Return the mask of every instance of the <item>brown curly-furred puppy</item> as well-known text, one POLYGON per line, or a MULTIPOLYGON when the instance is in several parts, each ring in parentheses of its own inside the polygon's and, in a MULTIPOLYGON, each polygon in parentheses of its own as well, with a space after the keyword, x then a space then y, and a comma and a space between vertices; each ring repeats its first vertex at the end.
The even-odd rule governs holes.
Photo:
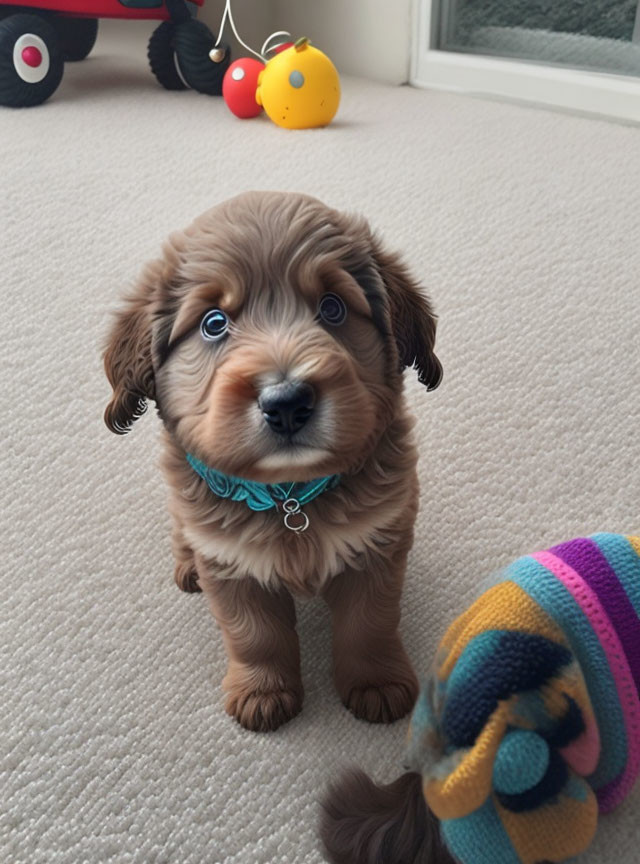
POLYGON ((300 712, 303 695, 293 594, 322 594, 332 613, 334 678, 343 703, 358 717, 373 722, 390 722, 405 715, 415 702, 417 681, 399 636, 400 596, 417 506, 416 451, 402 391, 402 370, 413 365, 428 390, 438 386, 442 369, 434 353, 436 323, 432 308, 397 256, 384 250, 364 219, 334 211, 310 196, 256 191, 231 199, 200 216, 187 230, 170 235, 160 258, 148 264, 111 331, 103 361, 114 392, 104 416, 109 429, 124 434, 153 399, 164 426, 164 469, 171 492, 177 584, 185 591, 203 591, 222 631, 229 668, 224 681, 228 712, 249 730, 273 730, 300 712), (263 512, 216 493, 187 460, 186 453, 224 475, 266 484, 304 482, 339 474, 339 481, 308 502, 288 523, 305 531, 288 530, 280 502, 263 512))

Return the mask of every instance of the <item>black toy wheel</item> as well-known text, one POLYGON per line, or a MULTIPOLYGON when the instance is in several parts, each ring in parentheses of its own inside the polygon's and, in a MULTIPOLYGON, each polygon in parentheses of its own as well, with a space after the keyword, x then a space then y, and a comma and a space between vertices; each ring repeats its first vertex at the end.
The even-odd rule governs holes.
POLYGON ((225 51, 222 61, 216 63, 210 59, 209 53, 215 45, 216 37, 203 22, 193 19, 177 25, 175 35, 175 51, 182 76, 188 85, 199 92, 211 95, 221 95, 224 75, 231 61, 231 53, 228 45, 221 43, 218 47, 225 51))
POLYGON ((95 44, 98 30, 98 20, 93 18, 69 18, 55 15, 51 20, 58 35, 63 56, 65 61, 81 61, 88 56, 95 44))
POLYGON ((176 66, 175 45, 175 39, 176 25, 171 21, 165 21, 154 30, 149 40, 147 53, 151 69, 158 82, 167 90, 183 90, 188 88, 181 78, 176 66))
POLYGON ((14 14, 0 21, 0 105, 12 107, 28 107, 40 104, 50 97, 57 88, 63 75, 64 65, 57 35, 53 27, 45 20, 37 15, 23 14, 14 14))

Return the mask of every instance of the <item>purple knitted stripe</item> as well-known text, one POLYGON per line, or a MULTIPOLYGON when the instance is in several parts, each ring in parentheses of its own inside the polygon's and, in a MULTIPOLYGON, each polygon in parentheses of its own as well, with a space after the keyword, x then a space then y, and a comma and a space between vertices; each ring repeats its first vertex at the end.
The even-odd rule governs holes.
POLYGON ((636 685, 640 691, 640 621, 624 589, 611 566, 594 541, 587 538, 579 538, 555 547, 549 550, 577 572, 598 596, 602 606, 616 631, 622 645, 636 685))

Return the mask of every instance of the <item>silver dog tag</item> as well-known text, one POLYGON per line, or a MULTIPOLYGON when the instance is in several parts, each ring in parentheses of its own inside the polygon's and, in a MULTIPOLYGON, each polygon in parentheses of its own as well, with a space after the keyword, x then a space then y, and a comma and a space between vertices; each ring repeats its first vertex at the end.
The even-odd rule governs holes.
POLYGON ((309 520, 306 514, 302 511, 299 501, 293 498, 289 498, 283 503, 282 507, 285 512, 284 523, 287 528, 292 531, 298 533, 305 531, 309 525, 309 520), (301 517, 302 521, 301 523, 296 525, 290 523, 291 518, 296 516, 301 517))

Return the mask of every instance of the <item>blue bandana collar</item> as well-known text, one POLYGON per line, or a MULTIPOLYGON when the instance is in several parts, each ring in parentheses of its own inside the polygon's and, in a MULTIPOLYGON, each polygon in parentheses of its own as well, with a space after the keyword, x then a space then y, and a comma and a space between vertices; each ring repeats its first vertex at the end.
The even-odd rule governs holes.
POLYGON ((340 475, 336 474, 306 482, 265 484, 224 474, 208 466, 188 452, 186 457, 189 464, 207 484, 209 488, 217 497, 230 499, 237 502, 245 502, 250 509, 256 511, 263 511, 280 506, 285 514, 284 523, 291 531, 300 532, 306 530, 310 522, 301 507, 316 498, 325 491, 335 488, 340 480, 340 475))

